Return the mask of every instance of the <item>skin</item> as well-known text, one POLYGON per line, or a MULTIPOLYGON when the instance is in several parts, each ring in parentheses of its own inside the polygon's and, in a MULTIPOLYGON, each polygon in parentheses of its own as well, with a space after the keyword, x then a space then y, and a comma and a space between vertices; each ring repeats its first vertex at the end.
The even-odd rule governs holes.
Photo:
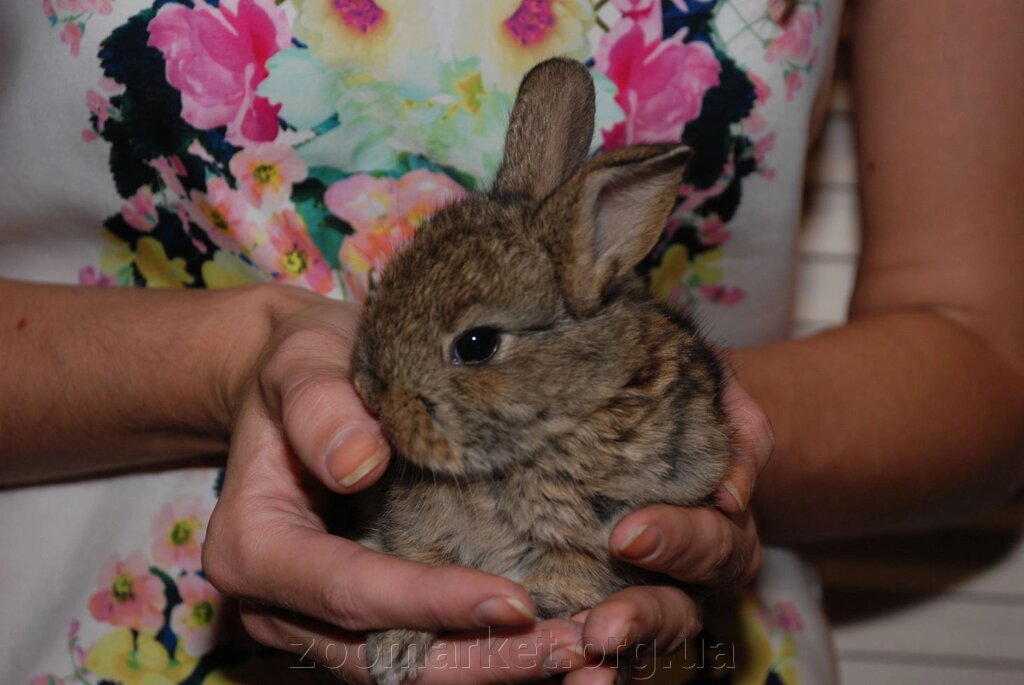
POLYGON ((776 457, 763 476, 755 505, 763 533, 774 540, 791 541, 933 525, 1006 499, 1020 489, 1024 476, 1024 275, 1018 258, 1024 248, 1024 198, 1019 189, 1024 157, 1024 95, 1019 80, 1024 47, 1017 28, 1024 19, 1024 5, 1013 0, 940 0, 923 9, 913 0, 857 2, 853 36, 864 245, 847 325, 808 339, 735 352, 732 357, 739 379, 774 420, 778 444, 776 457), (820 411, 838 400, 843 404, 835 411, 820 411))
MULTIPOLYGON (((364 631, 398 625, 440 632, 473 630, 486 626, 520 627, 513 635, 542 647, 540 652, 508 654, 515 671, 457 669, 469 682, 482 683, 498 678, 530 682, 546 675, 545 664, 555 651, 556 672, 569 671, 586 663, 571 651, 578 644, 617 645, 625 639, 674 643, 697 630, 697 603, 675 587, 630 588, 575 620, 532 621, 533 601, 521 585, 466 568, 433 568, 376 553, 327 532, 318 510, 329 490, 342 494, 364 489, 383 473, 389 453, 377 426, 350 385, 348 364, 360 311, 355 306, 333 302, 298 289, 270 286, 202 293, 42 286, 0 279, 0 300, 17 304, 0 311, 0 356, 22 362, 2 366, 0 383, 19 399, 0 406, 0 424, 7 439, 0 448, 0 482, 12 485, 189 459, 229 448, 224 487, 207 531, 203 562, 206 575, 223 592, 241 599, 243 625, 261 643, 305 654, 310 643, 293 639, 297 633, 316 642, 309 655, 331 664, 340 645, 356 656, 364 631), (167 374, 182 367, 190 374, 167 374)), ((733 517, 743 528, 734 531, 727 515, 711 509, 683 511, 665 507, 636 512, 625 519, 610 539, 614 554, 635 554, 640 565, 677 572, 681 579, 730 586, 751 576, 757 566, 758 543, 749 511, 733 517), (627 543, 633 529, 647 524, 647 532, 627 543), (666 539, 651 541, 651 532, 660 527, 666 539)), ((737 493, 749 493, 753 469, 766 460, 771 447, 764 416, 736 384, 730 385, 729 404, 745 456, 737 459, 730 486, 737 493)), ((474 636, 450 640, 448 649, 473 663, 481 655, 474 636)), ((365 670, 354 656, 338 674, 365 683, 365 670)), ((601 682, 611 671, 591 668, 579 673, 580 682, 601 682)), ((451 669, 436 668, 423 682, 450 682, 451 669)), ((738 511, 737 501, 724 489, 720 494, 723 511, 738 511)))
MULTIPOLYGON (((1024 251, 1024 197, 1018 189, 1024 146, 1024 100, 1014 68, 1024 57, 1015 29, 1024 21, 1024 6, 1014 0, 933 0, 926 13, 912 0, 859 1, 854 28, 865 241, 849 324, 815 337, 730 353, 738 380, 729 386, 730 415, 738 430, 733 471, 715 509, 650 508, 627 515, 610 536, 611 552, 682 580, 718 587, 748 579, 759 563, 760 549, 752 511, 771 540, 807 539, 933 524, 1007 498, 1024 480, 1024 272, 1016 261, 1024 251), (770 465, 773 435, 761 406, 774 423, 777 445, 770 465), (755 480, 759 496, 747 509, 755 480)), ((382 473, 387 455, 378 430, 346 381, 355 310, 289 288, 259 287, 219 293, 83 290, 0 281, 0 387, 13 388, 18 401, 0 404, 0 483, 12 485, 200 457, 230 447, 224 491, 210 524, 203 560, 210 578, 224 592, 242 598, 244 625, 261 642, 287 649, 295 631, 319 639, 313 653, 327 661, 326 640, 357 646, 360 630, 395 625, 441 630, 475 629, 485 624, 511 626, 546 645, 615 644, 625 635, 671 643, 693 634, 699 625, 699 601, 673 588, 630 588, 572 620, 533 625, 507 599, 532 607, 522 587, 469 569, 432 569, 376 554, 325 533, 315 505, 326 489, 345 494, 365 487, 382 473)), ((540 680, 545 660, 532 657, 508 672, 457 670, 471 682, 540 680)), ((574 670, 563 680, 570 685, 611 682, 611 670, 574 670)), ((449 647, 472 661, 471 641, 453 639, 449 647)), ((423 682, 450 682, 451 673, 428 669, 423 682)), ((338 672, 357 681, 364 673, 352 661, 338 672)), ((579 669, 583 660, 569 656, 562 670, 579 669)))

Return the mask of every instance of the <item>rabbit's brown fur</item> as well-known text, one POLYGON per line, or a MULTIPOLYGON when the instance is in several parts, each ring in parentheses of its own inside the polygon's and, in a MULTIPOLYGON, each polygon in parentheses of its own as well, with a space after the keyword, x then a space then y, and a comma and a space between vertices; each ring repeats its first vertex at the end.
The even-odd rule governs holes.
MULTIPOLYGON (((650 577, 611 558, 608 549, 609 530, 625 512, 652 503, 690 505, 706 501, 725 472, 730 442, 719 399, 723 374, 714 354, 687 319, 649 297, 632 270, 656 242, 674 201, 688 150, 672 145, 635 146, 586 159, 593 132, 594 96, 591 77, 581 64, 556 58, 537 66, 524 80, 511 117, 504 160, 493 190, 446 208, 424 225, 410 245, 393 259, 368 304, 356 348, 354 383, 400 456, 388 473, 386 507, 376 518, 368 543, 389 553, 435 565, 462 564, 519 580, 534 595, 540 617, 569 616, 622 587, 650 577), (460 364, 452 359, 452 342, 467 330, 484 326, 500 332, 500 348, 485 364, 460 364)), ((397 684, 413 678, 433 635, 395 629, 370 637, 372 672, 380 683, 397 684)))

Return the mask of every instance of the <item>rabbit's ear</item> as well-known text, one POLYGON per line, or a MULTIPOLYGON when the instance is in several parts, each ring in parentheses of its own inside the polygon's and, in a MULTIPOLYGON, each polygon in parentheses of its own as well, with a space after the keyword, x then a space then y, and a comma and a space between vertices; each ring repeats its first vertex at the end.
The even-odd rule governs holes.
POLYGON ((578 61, 562 58, 554 58, 538 64, 523 78, 510 118, 503 159, 494 186, 494 194, 501 196, 525 196, 539 203, 575 173, 587 157, 594 132, 595 92, 592 78, 586 67, 578 61))
POLYGON ((608 290, 618 279, 629 275, 657 243, 676 200, 686 164, 692 153, 689 148, 679 145, 645 145, 631 147, 604 154, 587 164, 574 181, 564 188, 565 197, 554 196, 549 204, 569 208, 575 216, 567 246, 563 279, 574 308, 585 312, 597 307, 608 290))

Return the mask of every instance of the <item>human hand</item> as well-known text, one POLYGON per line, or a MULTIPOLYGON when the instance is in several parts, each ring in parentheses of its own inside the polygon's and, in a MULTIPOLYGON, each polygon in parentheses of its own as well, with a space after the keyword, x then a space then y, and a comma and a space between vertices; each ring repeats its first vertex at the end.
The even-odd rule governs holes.
MULTIPOLYGON (((747 584, 760 568, 762 551, 749 503, 758 475, 765 469, 774 448, 774 436, 767 416, 734 378, 728 379, 723 398, 729 421, 734 428, 732 464, 725 480, 715 495, 716 507, 684 508, 659 504, 629 513, 616 525, 610 537, 611 553, 619 559, 710 591, 747 584)), ((614 682, 616 655, 626 650, 656 649, 658 654, 671 654, 701 629, 701 597, 674 586, 636 586, 617 592, 599 605, 575 618, 581 625, 590 666, 566 675, 564 685, 600 685, 614 682)))
POLYGON ((581 634, 579 625, 566 620, 534 624, 534 603, 525 589, 510 580, 467 568, 426 566, 368 550, 357 543, 329 534, 319 506, 334 493, 350 493, 367 487, 384 473, 389 457, 387 443, 348 381, 351 350, 358 323, 359 308, 288 288, 276 288, 264 347, 255 360, 241 360, 227 372, 224 393, 233 415, 232 437, 223 490, 211 519, 203 552, 203 572, 220 591, 242 600, 242 622, 248 632, 260 643, 301 654, 333 669, 338 676, 354 682, 367 682, 363 635, 366 631, 397 626, 441 632, 496 626, 526 626, 511 633, 488 636, 482 650, 480 636, 447 639, 436 651, 447 661, 430 660, 421 682, 487 682, 491 680, 535 680, 548 674, 543 665, 552 651, 577 644, 581 634), (509 664, 509 669, 492 669, 489 674, 474 668, 485 656, 509 664), (537 646, 532 654, 515 646, 525 640, 537 646), (458 669, 440 672, 457 661, 458 669))

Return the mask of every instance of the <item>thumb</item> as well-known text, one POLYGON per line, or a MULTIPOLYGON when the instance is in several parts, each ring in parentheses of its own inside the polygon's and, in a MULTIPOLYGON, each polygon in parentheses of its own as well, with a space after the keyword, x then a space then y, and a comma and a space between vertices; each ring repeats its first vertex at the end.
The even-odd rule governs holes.
POLYGON ((374 482, 385 472, 390 456, 390 449, 380 430, 378 423, 365 407, 361 399, 347 379, 334 376, 314 374, 281 390, 281 417, 286 438, 299 460, 329 488, 339 493, 350 493, 364 489, 374 482))

